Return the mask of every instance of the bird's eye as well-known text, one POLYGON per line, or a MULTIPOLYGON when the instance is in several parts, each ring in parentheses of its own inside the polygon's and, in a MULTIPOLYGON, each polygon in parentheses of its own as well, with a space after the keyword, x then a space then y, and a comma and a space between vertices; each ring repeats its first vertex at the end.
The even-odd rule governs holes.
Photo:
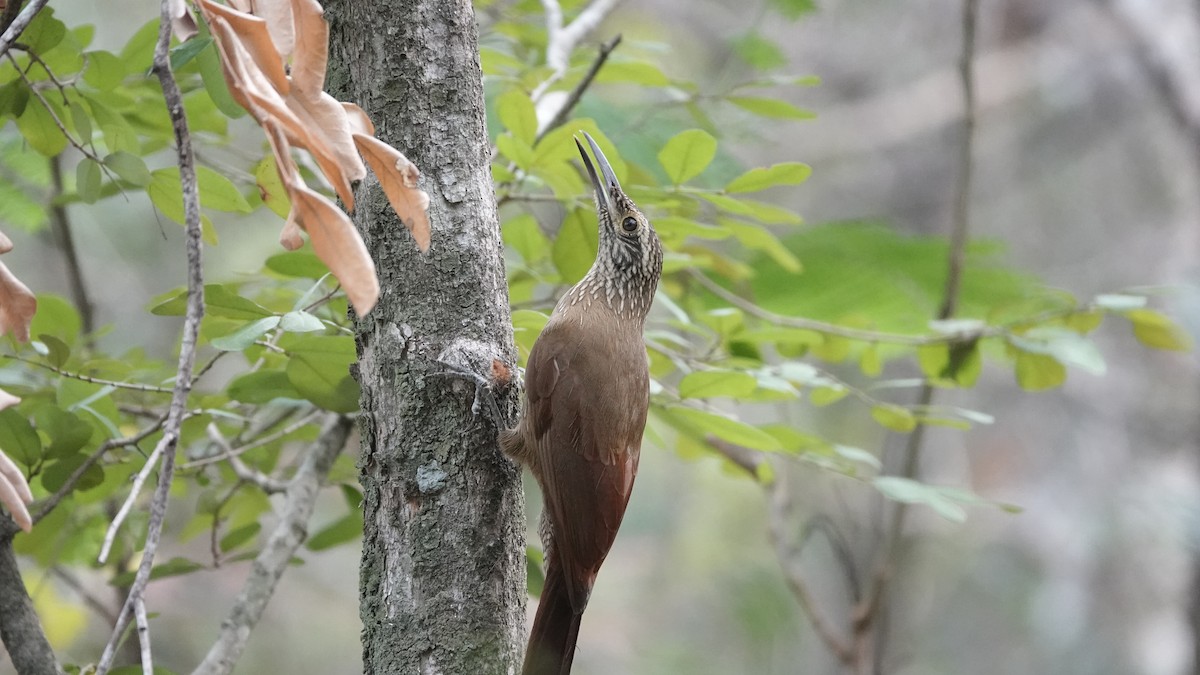
POLYGON ((633 232, 638 228, 638 223, 636 219, 632 217, 626 217, 622 223, 622 227, 625 232, 633 232))

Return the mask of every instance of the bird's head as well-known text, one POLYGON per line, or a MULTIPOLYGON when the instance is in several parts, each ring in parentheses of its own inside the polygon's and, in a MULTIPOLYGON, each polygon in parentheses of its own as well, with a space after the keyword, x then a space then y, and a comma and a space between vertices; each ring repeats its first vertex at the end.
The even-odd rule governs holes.
POLYGON ((661 273, 663 254, 662 245, 650 222, 623 190, 604 154, 589 134, 582 132, 595 157, 595 166, 578 138, 576 143, 592 182, 599 222, 599 247, 596 261, 589 276, 598 275, 610 294, 617 293, 626 298, 638 295, 638 300, 633 303, 643 314, 647 311, 661 273))

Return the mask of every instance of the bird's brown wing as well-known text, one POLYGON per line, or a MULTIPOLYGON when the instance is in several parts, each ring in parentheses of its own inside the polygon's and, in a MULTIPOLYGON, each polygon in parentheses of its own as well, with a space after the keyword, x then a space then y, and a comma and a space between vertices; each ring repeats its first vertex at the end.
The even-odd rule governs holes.
MULTIPOLYGON (((632 490, 645 414, 644 393, 640 405, 629 406, 626 399, 638 400, 639 378, 622 376, 623 353, 602 355, 589 334, 578 324, 551 324, 532 349, 527 368, 526 391, 531 434, 539 464, 544 501, 553 529, 553 549, 551 553, 562 565, 574 612, 584 611, 595 575, 613 543, 632 490)), ((635 363, 644 366, 644 351, 635 363)))

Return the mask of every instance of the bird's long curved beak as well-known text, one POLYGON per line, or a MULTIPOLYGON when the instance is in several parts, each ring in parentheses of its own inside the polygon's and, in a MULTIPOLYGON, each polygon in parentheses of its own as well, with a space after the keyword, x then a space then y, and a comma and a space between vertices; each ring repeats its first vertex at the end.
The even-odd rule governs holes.
POLYGON ((594 155, 603 177, 603 182, 597 174, 596 169, 584 148, 576 137, 575 141, 592 182, 596 195, 597 204, 609 212, 612 212, 611 196, 613 190, 621 191, 621 187, 610 165, 602 151, 591 136, 586 132, 582 132, 594 155))

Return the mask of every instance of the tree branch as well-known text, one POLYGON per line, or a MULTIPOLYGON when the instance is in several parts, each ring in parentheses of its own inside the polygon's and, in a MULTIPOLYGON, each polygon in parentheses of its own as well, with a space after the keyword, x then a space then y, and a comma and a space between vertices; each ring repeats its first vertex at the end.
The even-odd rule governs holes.
POLYGON ((38 511, 32 518, 35 525, 51 511, 69 494, 74 490, 78 482, 87 471, 108 452, 114 449, 138 444, 154 433, 161 429, 166 420, 166 416, 161 416, 155 423, 130 437, 109 440, 103 444, 79 466, 71 474, 58 491, 44 501, 38 511))
POLYGON ((535 147, 546 134, 565 123, 573 110, 581 99, 583 94, 591 84, 607 60, 612 51, 621 43, 622 36, 618 34, 601 45, 596 57, 583 77, 552 116, 548 118, 544 124, 539 122, 539 128, 534 143, 535 147))
MULTIPOLYGON (((72 299, 80 315, 82 332, 90 338, 95 329, 93 308, 82 273, 82 269, 65 206, 53 198, 50 203, 50 222, 52 231, 64 259, 72 299)), ((63 183, 61 162, 62 154, 50 159, 52 183, 56 198, 63 195, 63 183)))
POLYGON ((334 416, 327 423, 293 478, 287 484, 285 502, 279 516, 279 521, 256 558, 251 571, 228 616, 222 623, 220 634, 203 661, 191 675, 224 675, 229 674, 242 653, 251 632, 260 619, 284 570, 307 535, 307 527, 316 497, 336 458, 344 446, 354 423, 346 416, 334 416))
MULTIPOLYGON (((938 319, 946 319, 952 316, 957 306, 966 244, 969 232, 970 200, 973 177, 973 158, 976 115, 974 77, 974 59, 979 0, 964 0, 962 19, 963 40, 960 61, 960 79, 964 105, 962 142, 959 148, 959 171, 955 197, 954 220, 947 264, 947 279, 938 319)), ((909 505, 903 502, 895 502, 892 506, 892 517, 885 535, 886 539, 868 591, 855 610, 854 623, 855 643, 861 647, 856 650, 860 655, 871 652, 862 648, 869 640, 870 632, 879 619, 879 610, 889 582, 892 576, 909 505)), ((924 439, 925 425, 918 425, 910 434, 904 449, 902 466, 899 475, 911 479, 916 478, 919 468, 919 458, 924 439)), ((934 398, 934 388, 928 382, 921 387, 918 406, 922 408, 929 406, 934 398)), ((877 663, 882 653, 877 643, 873 652, 877 663)))
POLYGON ((12 540, 17 530, 16 525, 7 519, 0 519, 0 635, 17 672, 23 675, 62 675, 25 586, 12 547, 12 540))
POLYGON ((206 432, 210 440, 222 450, 223 458, 228 460, 235 473, 241 480, 255 485, 268 494, 273 494, 287 491, 288 483, 269 476, 247 465, 235 454, 228 440, 221 433, 215 423, 210 423, 206 428, 206 432))
MULTIPOLYGON (((169 46, 172 29, 171 0, 161 0, 159 33, 155 48, 152 68, 161 83, 165 102, 173 125, 185 212, 188 283, 187 305, 176 378, 162 437, 155 452, 162 455, 162 464, 157 487, 151 505, 146 542, 138 569, 114 631, 97 667, 97 675, 104 675, 111 668, 117 645, 137 605, 142 599, 150 574, 161 535, 175 464, 175 454, 190 392, 200 323, 204 312, 201 235, 198 188, 193 150, 181 93, 170 67, 169 46)), ((150 641, 146 634, 144 646, 150 641)))
POLYGON ((64 370, 55 366, 10 354, 0 354, 0 358, 5 358, 48 370, 61 376, 79 380, 94 384, 135 391, 166 394, 173 393, 174 389, 144 384, 123 382, 104 379, 64 370))
MULTIPOLYGON (((48 2, 48 0, 32 0, 0 34, 0 56, 6 55, 13 44, 48 2)), ((16 0, 11 0, 13 4, 21 4, 16 0)))

